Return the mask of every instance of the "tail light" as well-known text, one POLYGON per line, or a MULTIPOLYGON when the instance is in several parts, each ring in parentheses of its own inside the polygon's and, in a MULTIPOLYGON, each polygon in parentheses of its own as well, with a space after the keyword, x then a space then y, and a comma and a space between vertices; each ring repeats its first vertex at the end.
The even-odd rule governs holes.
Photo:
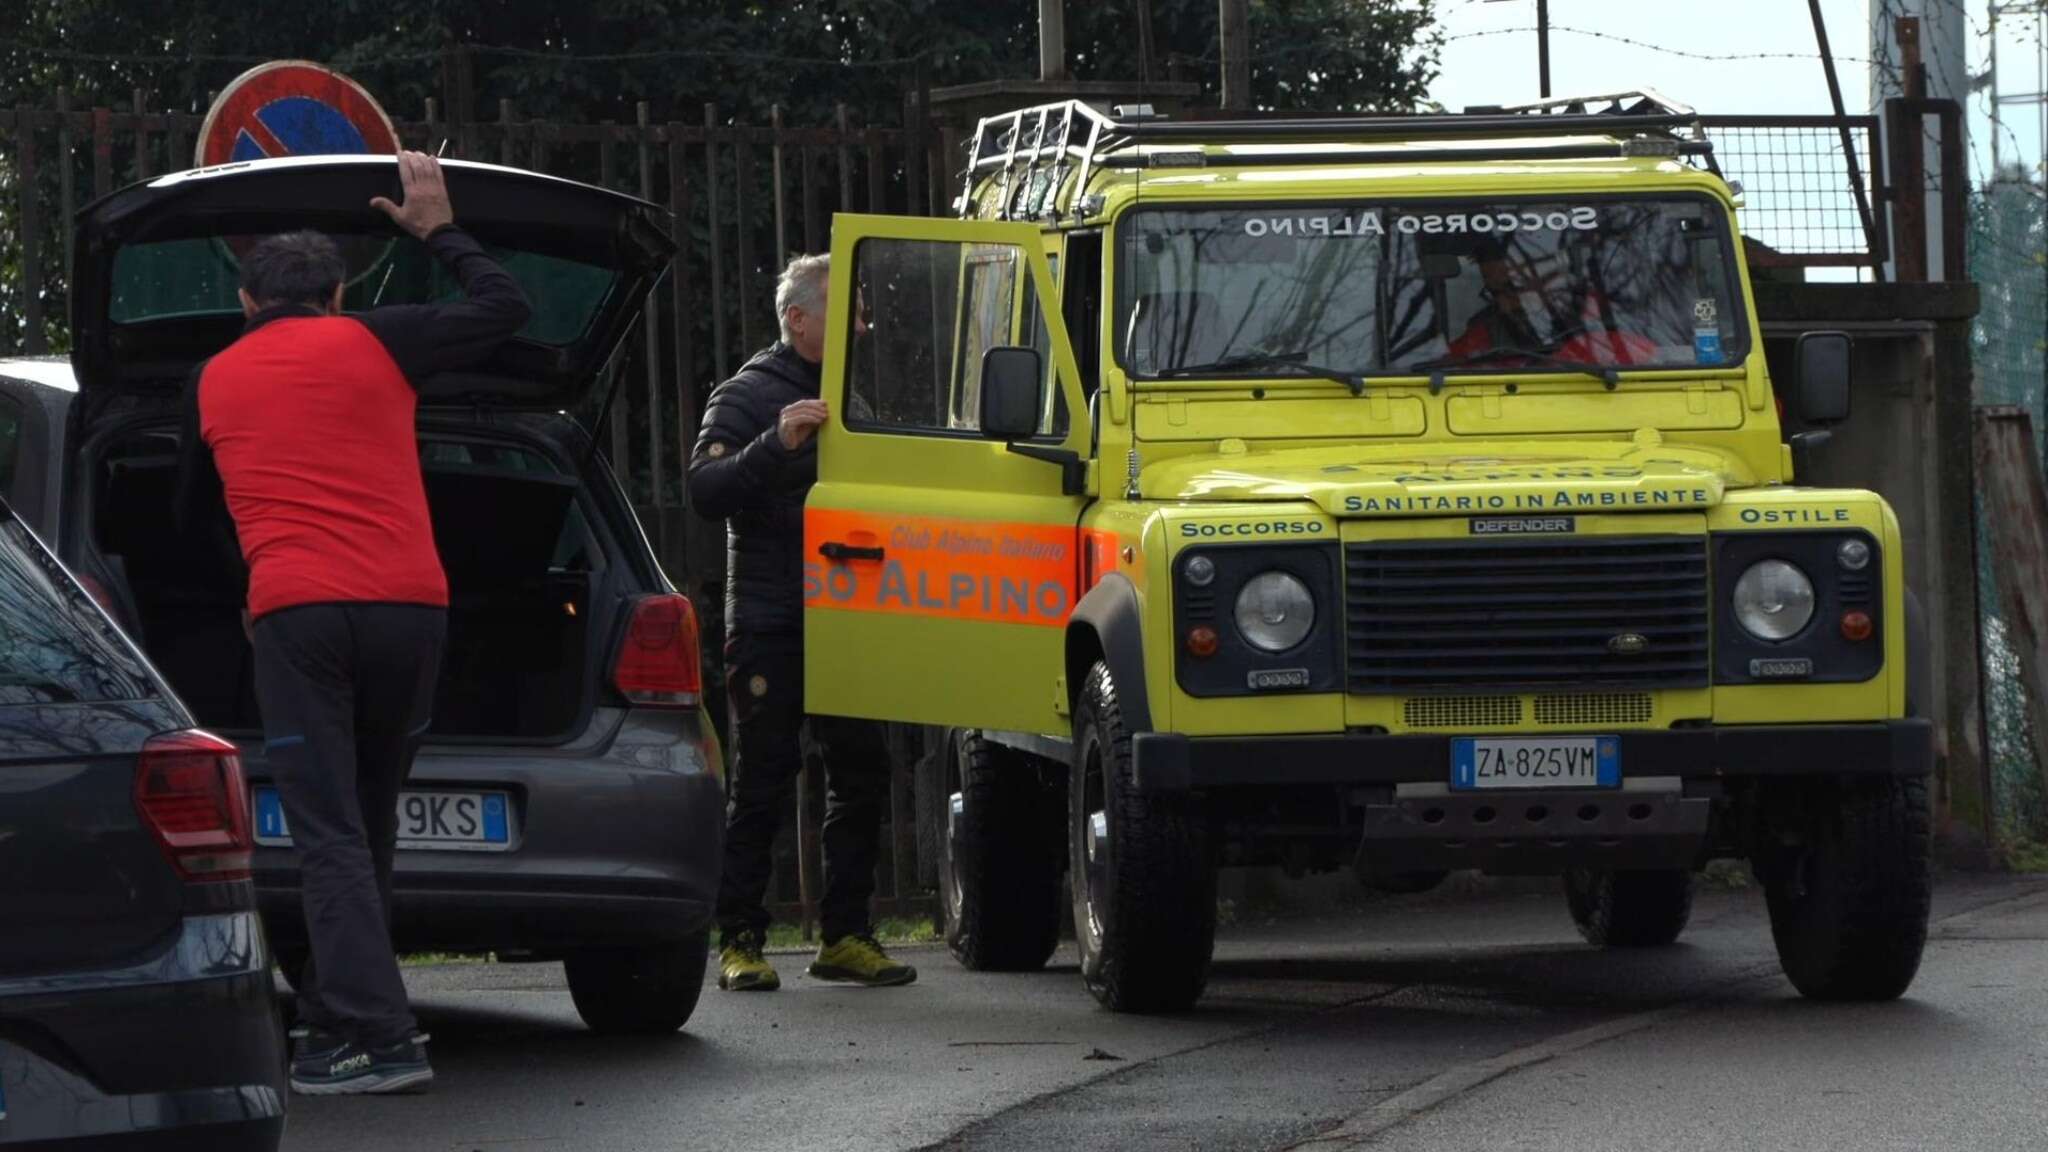
POLYGON ((248 878, 253 847, 247 793, 236 747, 205 732, 185 731, 154 737, 145 744, 138 766, 134 797, 140 814, 181 876, 194 881, 219 881, 248 878))
POLYGON ((691 602, 682 595, 645 596, 633 602, 613 672, 614 685, 627 699, 637 704, 661 706, 695 706, 701 697, 701 673, 698 623, 691 602))

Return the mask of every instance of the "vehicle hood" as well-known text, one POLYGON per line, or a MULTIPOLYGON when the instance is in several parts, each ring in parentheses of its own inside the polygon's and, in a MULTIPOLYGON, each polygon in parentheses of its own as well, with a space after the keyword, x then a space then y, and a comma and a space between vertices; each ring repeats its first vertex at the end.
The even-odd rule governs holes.
POLYGON ((1205 502, 1311 501, 1333 516, 1351 517, 1685 510, 1716 506, 1728 490, 1752 486, 1757 481, 1743 462, 1713 449, 1640 441, 1547 442, 1540 449, 1527 445, 1444 444, 1436 452, 1420 446, 1373 445, 1263 451, 1229 445, 1217 453, 1171 459, 1140 468, 1139 495, 1149 500, 1205 502))
MULTIPOLYGON (((394 156, 323 156, 265 160, 179 172, 122 189, 82 209, 76 221, 72 300, 73 362, 81 392, 89 397, 160 391, 240 335, 243 317, 233 307, 233 253, 246 238, 305 228, 340 238, 351 268, 350 312, 390 285, 390 266, 424 271, 429 261, 369 203, 373 197, 401 198, 394 156), (152 287, 123 280, 128 297, 117 307, 117 260, 132 246, 137 258, 165 250, 166 241, 203 241, 220 257, 209 292, 192 310, 160 309, 140 318, 121 314, 152 287)), ((546 331, 547 294, 522 275, 537 316, 487 364, 461 378, 418 382, 425 400, 572 412, 588 421, 604 406, 613 374, 605 370, 674 249, 665 209, 633 197, 546 175, 487 164, 442 162, 457 223, 489 249, 553 267, 574 266, 590 289, 572 314, 588 321, 546 331)), ((447 299, 453 285, 433 285, 434 298, 447 299)))

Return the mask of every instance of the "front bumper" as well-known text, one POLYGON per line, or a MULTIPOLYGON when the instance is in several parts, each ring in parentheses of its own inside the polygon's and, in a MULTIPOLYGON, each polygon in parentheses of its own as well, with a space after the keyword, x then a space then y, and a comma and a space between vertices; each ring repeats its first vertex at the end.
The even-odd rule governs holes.
MULTIPOLYGON (((1297 785, 1366 785, 1447 784, 1450 774, 1452 736, 1351 733, 1326 735, 1192 738, 1174 733, 1141 733, 1133 736, 1133 780, 1139 792, 1165 793, 1297 785)), ((1923 718, 1864 723, 1760 726, 1707 726, 1620 732, 1618 737, 1624 777, 1671 777, 1684 781, 1771 777, 1915 776, 1932 774, 1932 724, 1923 718)), ((1537 733, 1489 733, 1509 738, 1537 733)))
POLYGON ((1330 830, 1358 837, 1356 868, 1366 876, 1476 868, 1495 874, 1554 874, 1569 868, 1628 869, 1694 868, 1732 846, 1724 805, 1734 781, 1924 776, 1932 771, 1931 725, 1923 719, 1871 723, 1633 731, 1620 733, 1620 788, 1451 790, 1451 736, 1356 733, 1315 737, 1199 738, 1150 732, 1133 736, 1133 778, 1140 793, 1205 793, 1221 799, 1210 810, 1226 826, 1290 794, 1338 792, 1334 807, 1310 797, 1309 810, 1351 814, 1330 830))

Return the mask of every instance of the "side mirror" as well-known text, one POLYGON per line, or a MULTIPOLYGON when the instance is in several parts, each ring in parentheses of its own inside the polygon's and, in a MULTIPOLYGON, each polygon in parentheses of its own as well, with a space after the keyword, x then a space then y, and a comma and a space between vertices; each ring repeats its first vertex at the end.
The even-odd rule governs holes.
POLYGON ((1794 408, 1803 423, 1818 427, 1843 422, 1851 412, 1849 387, 1852 343, 1848 334, 1836 330, 1802 333, 1795 346, 1794 408))
POLYGON ((982 357, 979 398, 979 420, 981 436, 993 440, 1012 442, 1030 439, 1038 433, 1040 421, 1043 373, 1039 351, 1030 347, 1002 346, 988 349, 982 357))

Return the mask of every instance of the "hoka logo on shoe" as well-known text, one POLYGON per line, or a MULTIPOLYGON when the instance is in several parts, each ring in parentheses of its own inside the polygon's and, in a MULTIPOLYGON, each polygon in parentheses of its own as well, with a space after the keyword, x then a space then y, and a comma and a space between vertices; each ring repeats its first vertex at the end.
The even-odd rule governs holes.
POLYGON ((360 1053, 347 1059, 330 1064, 330 1074, 342 1074, 368 1068, 373 1062, 372 1057, 367 1053, 360 1053))

